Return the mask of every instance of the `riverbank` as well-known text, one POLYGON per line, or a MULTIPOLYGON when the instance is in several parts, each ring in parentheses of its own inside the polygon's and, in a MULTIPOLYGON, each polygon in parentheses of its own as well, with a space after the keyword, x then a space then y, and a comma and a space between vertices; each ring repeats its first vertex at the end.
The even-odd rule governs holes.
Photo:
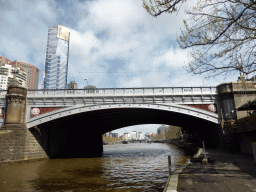
MULTIPOLYGON (((184 192, 193 191, 193 192, 202 191, 208 191, 206 192, 216 191, 220 192, 235 191, 239 192, 243 191, 247 191, 251 192, 256 191, 256 165, 253 157, 251 156, 236 152, 237 153, 232 152, 232 153, 222 149, 206 149, 210 157, 214 160, 213 163, 201 164, 203 163, 187 163, 179 173, 177 180, 177 189, 172 191, 184 192)), ((194 148, 193 146, 188 147, 190 150, 194 148)), ((182 145, 182 149, 186 146, 182 145)))
POLYGON ((168 140, 167 143, 172 144, 182 149, 185 149, 191 151, 192 153, 196 153, 198 151, 199 147, 194 146, 190 143, 181 142, 177 139, 171 139, 173 140, 168 140))
POLYGON ((197 192, 198 191, 208 191, 206 192, 215 191, 222 192, 233 191, 237 192, 246 191, 251 192, 256 191, 256 167, 254 162, 253 157, 239 153, 230 153, 226 151, 220 150, 208 149, 207 151, 211 157, 211 158, 216 160, 215 163, 201 164, 203 163, 192 163, 186 167, 186 169, 179 175, 179 179, 177 189, 178 192, 191 191, 197 192))

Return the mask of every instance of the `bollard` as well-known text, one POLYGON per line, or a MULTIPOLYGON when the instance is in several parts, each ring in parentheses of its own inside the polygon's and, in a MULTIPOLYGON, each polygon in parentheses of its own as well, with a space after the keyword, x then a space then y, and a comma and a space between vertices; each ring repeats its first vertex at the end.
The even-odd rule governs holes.
POLYGON ((203 145, 204 154, 204 158, 206 158, 206 153, 205 148, 204 141, 202 141, 203 145))
POLYGON ((169 175, 171 175, 171 156, 168 156, 168 165, 169 171, 169 175))

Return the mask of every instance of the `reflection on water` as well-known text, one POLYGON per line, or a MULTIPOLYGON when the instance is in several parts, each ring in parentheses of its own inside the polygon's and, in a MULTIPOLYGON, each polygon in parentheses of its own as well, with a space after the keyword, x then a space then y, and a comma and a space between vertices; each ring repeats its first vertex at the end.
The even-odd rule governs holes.
POLYGON ((44 160, 28 162, 24 162, 8 165, 4 165, 0 166, 0 191, 61 191, 65 192, 88 191, 104 191, 123 192, 162 191, 167 180, 168 174, 168 155, 172 155, 172 168, 173 170, 186 162, 189 154, 179 149, 172 145, 154 143, 150 144, 144 143, 131 144, 109 145, 104 146, 104 151, 101 158, 57 159, 44 160))

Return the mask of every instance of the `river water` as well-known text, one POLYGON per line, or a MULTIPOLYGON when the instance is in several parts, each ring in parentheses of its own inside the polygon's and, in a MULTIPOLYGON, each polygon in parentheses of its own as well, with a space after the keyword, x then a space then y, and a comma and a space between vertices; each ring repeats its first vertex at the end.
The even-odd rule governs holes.
POLYGON ((58 159, 49 159, 16 163, 7 165, 3 164, 0 167, 0 191, 6 192, 11 191, 19 191, 32 192, 36 191, 43 192, 47 191, 76 192, 80 191, 87 192, 104 192, 108 191, 115 192, 162 192, 168 177, 168 155, 172 156, 172 170, 185 163, 192 154, 182 150, 173 145, 157 143, 147 144, 149 143, 132 143, 128 144, 105 145, 102 157, 96 158, 58 159))

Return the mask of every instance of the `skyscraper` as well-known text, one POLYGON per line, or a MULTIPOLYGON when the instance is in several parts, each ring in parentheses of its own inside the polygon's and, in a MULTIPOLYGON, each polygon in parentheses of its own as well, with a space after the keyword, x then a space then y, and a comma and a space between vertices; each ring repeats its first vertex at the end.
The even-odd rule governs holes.
POLYGON ((12 67, 18 68, 16 67, 18 67, 26 72, 27 76, 27 88, 30 90, 34 89, 38 89, 39 79, 40 70, 35 66, 34 65, 23 62, 18 61, 14 61, 9 64, 13 66, 12 67))
POLYGON ((0 90, 7 90, 9 85, 11 82, 14 76, 14 72, 16 69, 16 78, 18 82, 18 84, 24 87, 27 87, 27 73, 22 69, 15 67, 17 68, 15 68, 10 65, 2 63, 0 67, 0 90))
MULTIPOLYGON (((0 56, 0 63, 2 66, 6 66, 3 64, 7 64, 10 65, 15 68, 20 68, 20 70, 25 72, 27 77, 26 81, 26 85, 29 90, 34 89, 38 89, 39 77, 40 71, 37 67, 33 65, 28 63, 22 62, 16 60, 12 62, 10 60, 3 56, 0 56)), ((12 75, 11 76, 12 78, 12 75)))
POLYGON ((64 26, 59 25, 57 26, 50 26, 48 32, 47 48, 46 50, 45 67, 43 77, 44 78, 43 83, 43 88, 46 89, 66 89, 67 87, 67 81, 68 65, 69 43, 70 35, 69 28, 64 27, 64 26))

